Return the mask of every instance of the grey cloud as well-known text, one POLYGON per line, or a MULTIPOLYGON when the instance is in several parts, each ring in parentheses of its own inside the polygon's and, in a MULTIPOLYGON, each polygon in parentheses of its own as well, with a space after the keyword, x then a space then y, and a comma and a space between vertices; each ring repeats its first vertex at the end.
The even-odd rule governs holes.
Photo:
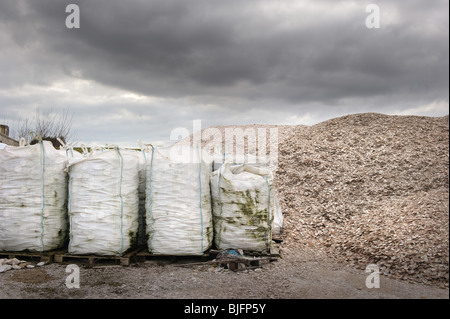
MULTIPOLYGON (((280 21, 271 21, 266 17, 258 16, 256 5, 265 1, 216 2, 191 0, 187 1, 78 1, 81 9, 82 27, 78 30, 67 30, 63 24, 65 3, 53 1, 28 1, 28 26, 39 25, 38 30, 28 30, 37 37, 56 59, 68 72, 79 71, 85 77, 145 94, 177 96, 213 94, 232 96, 286 99, 295 103, 311 100, 388 93, 394 88, 405 90, 429 89, 430 74, 441 81, 434 83, 443 89, 448 60, 442 60, 448 52, 448 46, 439 34, 424 37, 412 27, 427 20, 412 21, 407 18, 401 25, 379 30, 368 30, 362 25, 366 15, 361 4, 361 13, 349 12, 350 16, 328 15, 329 19, 283 32, 279 28, 280 21), (239 90, 243 84, 245 91, 239 90)), ((436 1, 427 3, 397 4, 398 10, 420 12, 424 16, 446 6, 443 2, 436 1)), ((325 2, 322 10, 328 10, 325 2)))
MULTIPOLYGON (((0 88, 14 87, 27 83, 45 86, 63 77, 82 78, 145 95, 165 98, 174 103, 161 110, 149 104, 148 110, 135 111, 154 115, 166 121, 174 114, 180 117, 170 124, 184 123, 186 117, 212 119, 219 116, 223 123, 232 117, 225 117, 228 111, 247 114, 245 121, 268 121, 272 118, 256 118, 249 110, 256 108, 276 111, 283 115, 305 113, 339 114, 339 112, 382 111, 418 103, 427 104, 439 99, 448 102, 448 1, 376 1, 387 19, 379 30, 369 30, 364 26, 366 1, 312 1, 303 9, 295 11, 281 7, 306 2, 265 0, 257 1, 208 1, 204 0, 152 1, 87 0, 69 1, 80 5, 81 13, 81 28, 68 30, 65 26, 65 7, 69 2, 50 0, 3 0, 0 4, 0 65, 4 75, 0 79, 0 88), (214 110, 201 110, 196 106, 209 103, 218 104, 214 110), (180 103, 187 97, 191 103, 180 103), (267 5, 276 7, 272 12, 267 5)), ((114 107, 112 111, 134 107, 122 105, 114 107)), ((105 106, 99 105, 94 112, 101 113, 105 106)))

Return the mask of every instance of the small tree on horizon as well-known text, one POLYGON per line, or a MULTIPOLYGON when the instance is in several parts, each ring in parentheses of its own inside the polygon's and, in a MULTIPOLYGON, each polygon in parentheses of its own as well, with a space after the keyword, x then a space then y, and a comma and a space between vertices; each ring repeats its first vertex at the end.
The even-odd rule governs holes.
POLYGON ((23 137, 29 143, 31 143, 37 134, 43 139, 52 141, 55 146, 55 140, 56 142, 58 137, 66 143, 70 142, 73 138, 72 127, 73 114, 71 114, 69 108, 64 109, 60 112, 55 112, 51 109, 42 113, 38 107, 35 117, 31 118, 26 117, 23 121, 21 118, 11 126, 10 131, 10 136, 15 139, 18 140, 23 137))

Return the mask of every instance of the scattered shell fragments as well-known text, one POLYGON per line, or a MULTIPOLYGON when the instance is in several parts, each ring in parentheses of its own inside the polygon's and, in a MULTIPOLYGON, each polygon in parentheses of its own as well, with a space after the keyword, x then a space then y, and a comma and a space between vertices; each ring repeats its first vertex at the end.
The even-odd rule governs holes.
POLYGON ((0 267, 0 273, 6 272, 7 271, 13 268, 12 267, 12 266, 8 264, 6 264, 1 266, 0 267))
POLYGON ((24 261, 22 261, 16 258, 9 259, 3 258, 5 259, 0 259, 0 273, 2 273, 12 269, 16 270, 25 268, 26 267, 30 265, 28 262, 24 261))

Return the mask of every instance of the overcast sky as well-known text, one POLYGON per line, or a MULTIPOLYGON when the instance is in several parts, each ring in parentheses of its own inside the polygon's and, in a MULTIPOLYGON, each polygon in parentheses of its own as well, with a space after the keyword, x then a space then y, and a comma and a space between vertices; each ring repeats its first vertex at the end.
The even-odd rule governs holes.
POLYGON ((441 116, 449 114, 449 0, 400 1, 270 0, 67 0, 0 0, 0 121, 12 125, 20 118, 33 117, 37 109, 58 111, 69 107, 73 117, 73 129, 79 143, 116 143, 135 147, 138 139, 148 142, 168 140, 172 130, 178 127, 192 128, 192 120, 201 119, 203 128, 215 125, 248 124, 313 124, 350 113, 375 112, 388 114, 441 116), (66 6, 71 3, 79 4, 80 12, 80 28, 66 28, 66 6), (366 19, 371 13, 365 12, 369 3, 377 4, 380 10, 380 28, 366 28, 366 19))

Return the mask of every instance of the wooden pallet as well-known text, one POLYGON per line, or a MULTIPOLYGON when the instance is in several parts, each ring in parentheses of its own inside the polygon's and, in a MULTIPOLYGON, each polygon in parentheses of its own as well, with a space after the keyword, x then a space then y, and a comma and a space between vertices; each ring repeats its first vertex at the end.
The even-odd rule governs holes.
POLYGON ((122 256, 111 256, 89 255, 78 255, 70 254, 66 251, 62 253, 56 254, 54 257, 54 261, 57 263, 81 263, 85 264, 90 267, 100 264, 119 264, 122 266, 129 266, 139 250, 134 250, 127 253, 122 256))
MULTIPOLYGON (((246 256, 259 257, 271 257, 276 258, 281 257, 280 252, 279 244, 272 242, 270 249, 265 251, 256 251, 242 250, 242 254, 246 256)), ((220 253, 222 251, 218 250, 211 249, 210 252, 212 255, 216 255, 220 253)))
POLYGON ((261 258, 242 258, 230 259, 218 260, 217 263, 220 266, 228 269, 234 271, 240 271, 244 270, 260 268, 265 264, 269 263, 272 259, 272 257, 263 257, 261 258))
POLYGON ((29 252, 25 251, 17 252, 0 252, 0 258, 6 258, 10 259, 15 258, 22 260, 39 260, 39 262, 43 262, 50 263, 54 262, 55 257, 57 254, 62 252, 62 250, 52 250, 54 251, 42 252, 29 252))
POLYGON ((210 258, 210 254, 209 251, 205 251, 203 255, 187 255, 183 256, 177 255, 164 255, 154 254, 149 252, 148 249, 144 248, 145 249, 141 249, 136 255, 135 258, 138 263, 145 263, 146 261, 150 262, 155 261, 160 261, 174 263, 181 262, 186 259, 198 259, 202 261, 206 261, 210 258))
POLYGON ((264 265, 269 263, 277 259, 273 257, 258 257, 238 256, 235 257, 223 258, 215 259, 208 261, 196 263, 189 263, 176 265, 174 266, 181 267, 203 266, 206 265, 213 265, 221 267, 234 271, 240 271, 253 269, 260 268, 264 265))

